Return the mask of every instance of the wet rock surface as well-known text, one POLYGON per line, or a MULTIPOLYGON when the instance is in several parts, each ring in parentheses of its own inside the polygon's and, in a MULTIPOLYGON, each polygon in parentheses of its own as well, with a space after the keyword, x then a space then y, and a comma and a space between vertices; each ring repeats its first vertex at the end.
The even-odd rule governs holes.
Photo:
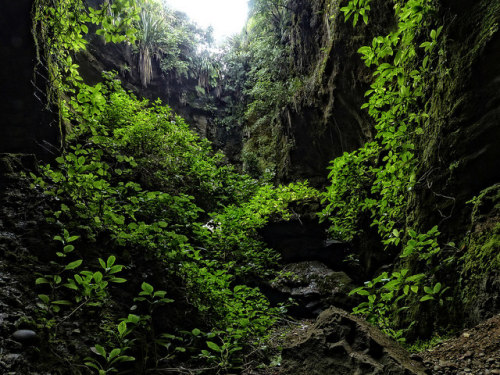
POLYGON ((315 214, 319 209, 319 207, 311 207, 306 206, 302 207, 291 208, 294 212, 297 211, 295 217, 288 221, 268 222, 266 226, 259 230, 259 233, 268 246, 278 251, 281 255, 281 262, 285 265, 287 264, 314 261, 321 262, 327 267, 334 271, 344 271, 351 277, 358 276, 362 273, 362 269, 358 262, 349 258, 353 253, 353 251, 348 243, 328 238, 327 233, 327 225, 321 223, 315 214))
POLYGON ((345 308, 353 307, 354 298, 348 296, 349 292, 354 286, 351 279, 346 273, 339 271, 333 271, 324 264, 318 261, 304 261, 306 262, 293 263, 286 265, 283 269, 283 274, 271 283, 271 287, 281 293, 294 299, 298 306, 290 308, 289 312, 295 316, 316 316, 331 305, 333 305, 345 308))
POLYGON ((407 374, 417 374, 422 375, 427 373, 422 363, 411 358, 407 352, 377 329, 366 322, 340 309, 332 307, 320 314, 314 325, 297 335, 289 335, 282 354, 283 358, 280 374, 295 375, 301 375, 374 374, 386 375, 407 374))

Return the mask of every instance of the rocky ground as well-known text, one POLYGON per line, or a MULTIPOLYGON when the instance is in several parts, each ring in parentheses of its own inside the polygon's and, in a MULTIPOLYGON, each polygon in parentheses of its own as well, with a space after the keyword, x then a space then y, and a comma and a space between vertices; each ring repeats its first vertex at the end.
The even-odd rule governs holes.
MULTIPOLYGON (((440 343, 433 348, 409 356, 411 361, 423 364, 426 374, 437 375, 489 375, 500 374, 500 314, 486 321, 471 329, 467 329, 457 336, 440 343)), ((317 345, 317 342, 312 344, 309 338, 313 337, 317 340, 322 334, 318 332, 318 322, 310 319, 306 319, 295 322, 291 322, 279 328, 273 335, 273 344, 275 348, 285 347, 285 354, 280 355, 278 350, 275 350, 267 366, 261 365, 257 366, 250 364, 244 375, 285 375, 306 374, 302 369, 290 368, 290 360, 294 361, 293 366, 297 366, 297 361, 302 361, 306 366, 310 367, 314 361, 307 364, 307 359, 302 358, 300 353, 290 352, 290 347, 297 348, 306 342, 310 345, 317 345)), ((383 375, 395 373, 388 370, 367 369, 359 371, 353 370, 349 372, 342 368, 331 366, 332 371, 321 375, 340 374, 378 374, 383 375)), ((354 350, 350 356, 360 358, 354 350)), ((313 374, 309 368, 307 375, 313 374)), ((317 358, 317 362, 322 360, 317 358)))
POLYGON ((500 374, 500 314, 472 328, 464 331, 457 337, 450 339, 439 344, 435 347, 420 354, 431 374, 442 375, 454 374, 461 375, 469 374, 486 375, 500 374))

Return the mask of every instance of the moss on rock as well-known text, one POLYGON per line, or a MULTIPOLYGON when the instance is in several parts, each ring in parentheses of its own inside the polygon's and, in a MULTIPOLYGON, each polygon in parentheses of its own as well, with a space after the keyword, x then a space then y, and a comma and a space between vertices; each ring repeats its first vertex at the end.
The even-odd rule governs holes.
POLYGON ((472 312, 469 319, 474 323, 484 316, 491 315, 500 308, 500 188, 500 184, 496 184, 484 190, 472 200, 474 204, 471 223, 471 230, 466 242, 466 253, 461 257, 462 267, 460 277, 460 284, 461 296, 466 310, 472 312))

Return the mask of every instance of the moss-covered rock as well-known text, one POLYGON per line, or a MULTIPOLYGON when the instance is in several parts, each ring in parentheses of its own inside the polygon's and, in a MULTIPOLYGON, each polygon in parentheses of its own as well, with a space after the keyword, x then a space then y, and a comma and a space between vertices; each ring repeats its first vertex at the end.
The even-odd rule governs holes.
MULTIPOLYGON (((436 278, 451 289, 448 295, 453 297, 446 307, 427 311, 421 306, 416 316, 427 316, 433 326, 446 327, 449 323, 459 325, 476 323, 500 310, 498 299, 500 289, 498 277, 498 213, 494 202, 498 194, 500 149, 496 143, 500 138, 500 128, 498 120, 500 115, 500 64, 500 34, 497 29, 500 22, 500 3, 495 0, 475 1, 442 1, 439 12, 443 21, 443 37, 439 49, 437 65, 427 86, 427 93, 430 98, 426 105, 426 110, 430 117, 424 128, 425 135, 417 140, 418 180, 407 207, 407 226, 425 231, 437 224, 441 233, 440 239, 441 251, 432 265, 432 271, 436 278), (476 196, 474 208, 467 203, 476 196), (450 242, 457 244, 450 246, 443 245, 450 242)), ((411 271, 422 272, 422 264, 411 271)))
POLYGON ((483 318, 491 316, 500 309, 500 184, 496 184, 482 191, 474 201, 471 230, 466 242, 466 253, 461 257, 462 266, 460 277, 460 285, 461 295, 465 308, 469 313, 468 319, 473 322, 477 322, 483 318))

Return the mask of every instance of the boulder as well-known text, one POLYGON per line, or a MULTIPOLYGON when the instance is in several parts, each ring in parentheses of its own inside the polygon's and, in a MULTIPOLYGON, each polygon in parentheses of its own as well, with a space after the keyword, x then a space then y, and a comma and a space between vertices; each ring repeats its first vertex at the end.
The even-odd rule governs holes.
POLYGON ((425 368, 421 362, 411 359, 409 354, 394 341, 366 322, 340 309, 332 307, 320 314, 315 323, 300 335, 291 335, 282 353, 282 373, 289 375, 325 375, 350 374, 363 375, 367 374, 394 375, 426 375, 425 368))
POLYGON ((287 264, 283 269, 283 273, 271 283, 271 287, 286 296, 293 298, 298 305, 290 309, 291 314, 297 316, 316 316, 331 305, 346 308, 351 308, 355 305, 354 298, 348 296, 350 290, 354 288, 351 278, 345 273, 333 271, 324 264, 318 261, 305 261, 303 262, 287 264))

